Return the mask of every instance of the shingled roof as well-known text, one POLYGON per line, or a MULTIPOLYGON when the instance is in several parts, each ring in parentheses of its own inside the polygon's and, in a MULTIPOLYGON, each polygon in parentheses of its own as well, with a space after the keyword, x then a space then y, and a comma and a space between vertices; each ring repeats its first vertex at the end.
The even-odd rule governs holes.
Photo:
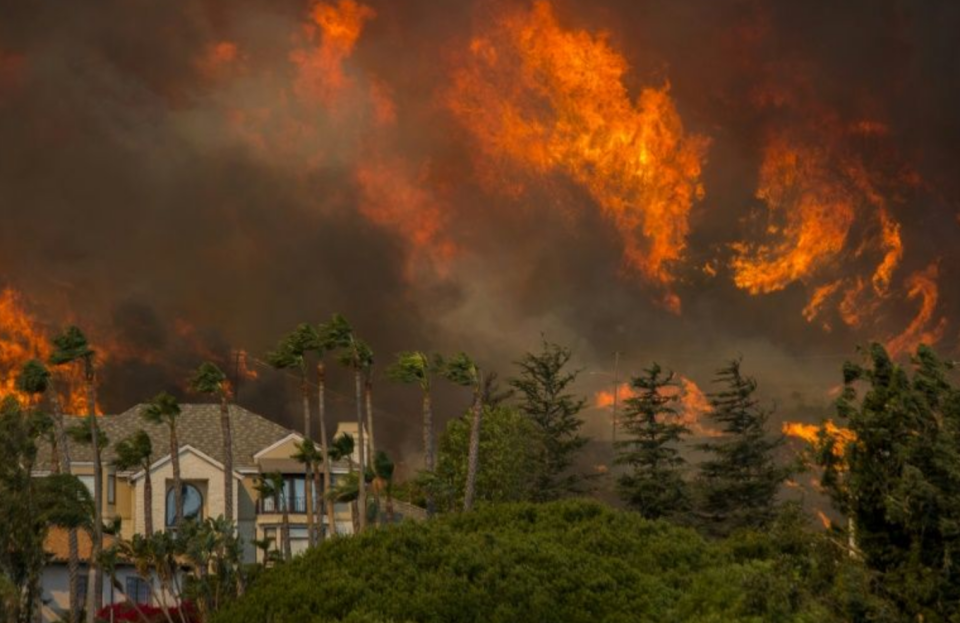
MULTIPOLYGON (((234 469, 256 469, 254 455, 266 447, 285 438, 294 432, 261 416, 236 405, 230 405, 234 469)), ((220 408, 218 404, 182 404, 177 426, 178 439, 181 447, 189 445, 223 463, 223 456, 220 426, 220 408)), ((167 426, 148 423, 140 414, 146 405, 139 404, 120 414, 102 416, 98 421, 101 429, 109 439, 109 446, 104 452, 104 460, 107 464, 115 458, 114 444, 142 429, 150 435, 156 459, 169 454, 169 430, 167 426)), ((90 446, 74 443, 70 445, 71 460, 75 462, 92 462, 93 454, 90 446)), ((50 464, 50 447, 44 443, 39 449, 37 465, 44 466, 50 464)))

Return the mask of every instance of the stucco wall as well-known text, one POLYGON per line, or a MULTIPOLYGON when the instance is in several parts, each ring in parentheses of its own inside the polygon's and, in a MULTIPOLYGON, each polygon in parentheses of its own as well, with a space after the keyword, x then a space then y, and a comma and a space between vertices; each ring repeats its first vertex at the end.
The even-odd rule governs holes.
MULTIPOLYGON (((182 480, 197 487, 203 496, 203 517, 215 517, 225 513, 223 472, 219 467, 188 449, 182 449, 180 456, 180 467, 182 480)), ((167 491, 172 487, 173 479, 172 461, 167 461, 151 471, 153 488, 152 502, 154 529, 163 529, 165 524, 167 491)), ((133 524, 135 533, 143 533, 145 529, 144 518, 142 513, 144 477, 135 480, 134 506, 138 509, 134 512, 133 524)), ((239 510, 239 495, 240 481, 234 479, 234 510, 239 510)))

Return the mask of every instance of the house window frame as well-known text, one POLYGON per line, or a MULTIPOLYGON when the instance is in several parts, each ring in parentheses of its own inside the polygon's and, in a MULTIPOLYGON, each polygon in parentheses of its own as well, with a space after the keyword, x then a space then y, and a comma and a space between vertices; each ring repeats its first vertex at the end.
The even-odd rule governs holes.
MULTIPOLYGON (((164 509, 164 523, 167 528, 174 528, 176 523, 175 499, 174 494, 174 488, 172 485, 166 490, 164 509)), ((189 516, 184 508, 184 521, 194 519, 201 522, 204 518, 204 509, 205 499, 203 493, 197 484, 190 482, 181 482, 183 489, 193 489, 197 494, 200 501, 197 512, 195 516, 189 516)))
POLYGON ((125 578, 124 585, 124 593, 128 599, 139 605, 150 605, 152 601, 151 581, 138 575, 130 575, 125 578), (131 582, 135 583, 131 589, 131 582), (140 599, 143 595, 143 600, 140 599))
POLYGON ((109 473, 107 481, 107 503, 110 505, 116 505, 116 487, 117 481, 115 473, 109 473))

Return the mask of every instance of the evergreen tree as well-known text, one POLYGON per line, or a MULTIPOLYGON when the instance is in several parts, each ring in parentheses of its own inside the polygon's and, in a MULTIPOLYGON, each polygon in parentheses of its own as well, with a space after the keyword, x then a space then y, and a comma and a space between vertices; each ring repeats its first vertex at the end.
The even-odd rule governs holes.
POLYGON ((585 399, 573 395, 569 390, 579 374, 579 370, 569 371, 567 367, 572 355, 571 349, 543 340, 541 352, 525 354, 516 364, 519 368, 519 376, 510 380, 510 385, 520 393, 519 410, 536 425, 540 442, 533 489, 534 501, 549 501, 558 499, 567 494, 580 492, 583 476, 571 471, 577 454, 589 440, 579 434, 584 421, 577 416, 585 405, 585 399))
POLYGON ((737 359, 719 370, 715 382, 725 387, 719 391, 708 395, 712 409, 710 415, 722 434, 714 440, 700 445, 700 449, 712 457, 700 464, 700 474, 697 485, 696 521, 706 533, 716 536, 724 536, 739 528, 761 528, 769 524, 776 515, 776 496, 780 487, 793 470, 777 465, 774 454, 784 441, 783 435, 769 436, 765 430, 770 412, 760 407, 755 395, 757 385, 754 379, 741 373, 741 360, 737 359))
POLYGON ((837 403, 838 414, 856 438, 839 452, 834 452, 834 442, 823 436, 819 460, 824 469, 822 482, 838 507, 849 516, 855 552, 881 577, 877 587, 897 605, 904 620, 932 622, 955 621, 950 614, 960 612, 960 576, 953 565, 960 557, 960 391, 947 376, 952 365, 941 360, 930 348, 921 345, 913 360, 913 375, 890 359, 884 348, 876 343, 868 350, 866 365, 846 364, 844 368, 845 390, 837 403), (856 383, 866 384, 862 396, 858 395, 856 383))
POLYGON ((647 518, 653 519, 675 516, 689 508, 689 496, 683 474, 685 463, 677 446, 683 435, 689 434, 689 430, 676 420, 677 412, 673 405, 680 399, 678 393, 665 391, 676 386, 673 373, 664 371, 655 363, 642 374, 633 378, 631 383, 636 395, 625 401, 626 408, 622 415, 623 426, 628 438, 617 443, 617 464, 628 466, 630 470, 618 479, 620 498, 647 518))

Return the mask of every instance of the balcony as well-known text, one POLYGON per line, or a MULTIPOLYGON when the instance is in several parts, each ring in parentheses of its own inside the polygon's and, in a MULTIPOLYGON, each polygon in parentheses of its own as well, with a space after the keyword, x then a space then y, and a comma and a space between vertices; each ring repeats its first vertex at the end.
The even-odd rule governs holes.
POLYGON ((279 514, 284 512, 284 504, 288 513, 293 514, 306 514, 306 501, 304 497, 288 497, 284 499, 272 498, 265 498, 257 500, 257 506, 256 510, 258 515, 265 514, 279 514))

